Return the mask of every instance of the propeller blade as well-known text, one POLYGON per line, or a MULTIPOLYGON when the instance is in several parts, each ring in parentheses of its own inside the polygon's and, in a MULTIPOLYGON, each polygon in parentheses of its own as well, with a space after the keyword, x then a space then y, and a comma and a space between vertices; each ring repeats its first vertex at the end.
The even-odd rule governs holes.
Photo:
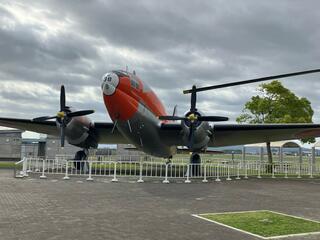
POLYGON ((311 70, 296 72, 284 74, 276 75, 265 77, 247 80, 242 81, 232 82, 224 84, 215 85, 211 86, 198 88, 195 90, 192 88, 193 89, 184 90, 183 93, 186 94, 196 92, 206 91, 209 90, 222 88, 234 86, 247 84, 252 83, 259 82, 276 79, 283 78, 300 75, 310 74, 318 72, 320 72, 320 69, 315 69, 311 70))
POLYGON ((159 120, 174 120, 172 121, 179 120, 186 120, 186 118, 185 117, 173 116, 159 116, 159 118, 158 116, 159 120))
POLYGON ((188 147, 191 148, 193 147, 194 137, 194 123, 191 123, 190 126, 189 130, 188 143, 188 147))
POLYGON ((64 85, 61 85, 60 98, 60 111, 65 111, 66 106, 65 104, 66 100, 64 99, 66 99, 65 94, 65 89, 64 85))
POLYGON ((63 120, 60 127, 60 133, 61 143, 61 147, 64 147, 65 139, 65 129, 66 125, 65 120, 64 118, 63 120))
POLYGON ((206 121, 215 122, 224 121, 228 121, 229 119, 228 117, 216 116, 199 116, 197 120, 200 121, 206 121))
POLYGON ((193 85, 191 95, 191 106, 190 110, 192 113, 196 112, 196 102, 197 98, 196 93, 196 87, 197 86, 193 85))
POLYGON ((177 112, 177 105, 175 105, 174 108, 172 116, 176 116, 177 112))
POLYGON ((57 117, 55 116, 44 116, 42 117, 38 117, 33 119, 33 121, 40 122, 52 119, 55 119, 57 117))
POLYGON ((68 117, 74 117, 88 115, 94 113, 94 110, 83 110, 79 111, 73 112, 67 114, 68 117))

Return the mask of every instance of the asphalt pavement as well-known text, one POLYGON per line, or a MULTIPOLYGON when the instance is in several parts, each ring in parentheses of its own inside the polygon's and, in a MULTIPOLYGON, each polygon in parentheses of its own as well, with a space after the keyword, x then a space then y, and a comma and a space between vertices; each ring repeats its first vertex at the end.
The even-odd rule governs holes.
MULTIPOLYGON (((13 179, 11 170, 0 170, 0 240, 23 239, 39 240, 76 239, 80 240, 95 239, 160 239, 243 240, 259 239, 194 217, 190 214, 253 210, 271 210, 320 221, 320 179, 256 179, 225 181, 219 183, 212 181, 208 183, 194 182, 189 184, 181 183, 162 184, 161 181, 149 181, 142 183, 127 179, 122 179, 117 183, 111 183, 111 178, 98 178, 91 182, 86 181, 85 178, 72 178, 66 181, 59 176, 40 179, 36 176, 22 179, 13 179)), ((320 235, 288 238, 289 239, 320 239, 320 235)))

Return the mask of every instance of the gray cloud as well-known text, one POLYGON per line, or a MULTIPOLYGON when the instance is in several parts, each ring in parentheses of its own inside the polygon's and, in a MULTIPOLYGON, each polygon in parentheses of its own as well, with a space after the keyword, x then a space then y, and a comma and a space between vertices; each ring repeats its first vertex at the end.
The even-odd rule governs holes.
MULTIPOLYGON (((319 41, 320 35, 320 23, 319 2, 314 0, 302 1, 293 0, 275 1, 202 1, 152 1, 148 0, 136 1, 48 1, 8 1, 0 4, 0 79, 1 115, 6 116, 32 117, 54 113, 58 107, 59 89, 61 84, 66 84, 68 103, 79 109, 86 108, 94 108, 98 112, 92 116, 96 121, 108 120, 100 91, 100 79, 103 73, 109 70, 123 68, 128 65, 130 70, 135 69, 142 80, 148 83, 163 101, 169 114, 177 103, 181 114, 189 108, 189 96, 182 95, 182 90, 190 87, 194 84, 201 86, 319 67, 320 59, 319 41)), ((239 115, 245 102, 255 93, 258 84, 199 94, 198 107, 208 114, 224 114, 230 117, 232 121, 239 115)), ((315 121, 320 121, 319 112, 320 101, 318 96, 320 92, 319 75, 292 78, 282 82, 300 96, 307 96, 315 110, 315 121)))

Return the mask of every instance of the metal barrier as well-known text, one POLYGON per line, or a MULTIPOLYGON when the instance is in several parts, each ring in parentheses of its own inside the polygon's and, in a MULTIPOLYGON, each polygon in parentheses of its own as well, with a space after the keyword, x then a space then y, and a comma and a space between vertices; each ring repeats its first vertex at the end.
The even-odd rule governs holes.
POLYGON ((15 169, 15 176, 20 177, 26 177, 31 173, 36 174, 40 174, 40 178, 45 178, 49 175, 64 175, 63 179, 69 179, 74 176, 85 177, 89 180, 93 180, 94 177, 110 177, 114 183, 120 178, 125 177, 132 177, 136 178, 138 182, 143 182, 143 179, 150 178, 162 179, 164 183, 168 183, 174 179, 183 179, 186 183, 190 183, 192 179, 200 179, 204 182, 208 182, 208 179, 212 179, 218 182, 223 178, 227 180, 254 177, 260 178, 263 177, 285 177, 283 178, 294 177, 300 178, 306 176, 312 178, 316 176, 320 176, 320 164, 287 162, 270 164, 258 161, 247 162, 243 163, 231 162, 218 163, 216 162, 210 163, 204 162, 200 164, 190 164, 181 162, 171 163, 152 161, 143 161, 143 158, 126 161, 127 160, 116 161, 110 157, 109 160, 90 160, 86 161, 76 160, 71 160, 60 158, 51 159, 35 158, 24 158, 15 165, 22 165, 22 169, 17 176, 15 169))

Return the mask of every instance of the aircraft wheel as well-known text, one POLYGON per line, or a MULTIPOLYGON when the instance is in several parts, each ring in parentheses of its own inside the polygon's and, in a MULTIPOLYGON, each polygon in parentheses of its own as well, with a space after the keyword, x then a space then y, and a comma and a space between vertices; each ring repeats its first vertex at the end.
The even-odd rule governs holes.
POLYGON ((199 154, 197 153, 192 153, 191 157, 190 158, 190 163, 192 164, 190 170, 190 176, 199 176, 201 175, 200 170, 201 158, 199 154))
POLYGON ((74 159, 75 160, 74 163, 74 167, 78 170, 79 170, 83 171, 85 167, 87 156, 87 155, 84 150, 82 150, 77 152, 76 153, 74 159))

